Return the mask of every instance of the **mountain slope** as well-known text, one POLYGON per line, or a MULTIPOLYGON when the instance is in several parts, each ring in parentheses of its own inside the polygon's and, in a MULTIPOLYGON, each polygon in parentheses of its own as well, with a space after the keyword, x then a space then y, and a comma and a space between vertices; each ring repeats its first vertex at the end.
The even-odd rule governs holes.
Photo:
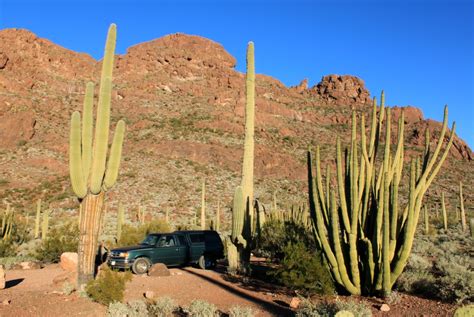
MULTIPOLYGON (((234 187, 239 183, 242 153, 244 112, 244 75, 233 69, 237 61, 219 44, 198 36, 175 34, 128 48, 127 54, 116 56, 112 114, 112 126, 121 118, 125 118, 128 125, 121 170, 117 186, 110 192, 109 209, 115 212, 118 201, 122 201, 132 213, 140 203, 154 214, 171 207, 175 215, 187 215, 190 221, 200 204, 200 185, 202 177, 207 179, 208 207, 213 214, 218 198, 229 207, 234 187)), ((0 197, 30 209, 35 199, 42 197, 57 211, 76 207, 76 202, 69 188, 67 154, 70 114, 75 110, 81 110, 85 82, 99 79, 100 63, 89 56, 65 49, 26 30, 9 29, 0 31, 0 197)), ((280 204, 300 204, 306 200, 306 180, 305 153, 309 145, 320 144, 323 161, 333 162, 335 134, 348 141, 351 109, 369 114, 371 98, 361 79, 351 76, 328 75, 313 87, 307 87, 306 81, 295 87, 287 87, 277 80, 265 75, 256 75, 256 156, 255 160, 256 194, 264 203, 268 203, 273 192, 277 191, 280 204)), ((467 190, 474 185, 473 152, 457 137, 448 160, 429 194, 435 202, 441 192, 456 188, 459 179, 465 183, 467 208, 471 207, 474 195, 467 190)), ((406 148, 408 156, 419 152, 423 148, 425 128, 429 128, 435 144, 440 123, 424 119, 420 109, 409 106, 406 110, 406 148)), ((451 190, 452 206, 455 201, 455 192, 451 190)), ((395 108, 395 118, 400 108, 395 108)))

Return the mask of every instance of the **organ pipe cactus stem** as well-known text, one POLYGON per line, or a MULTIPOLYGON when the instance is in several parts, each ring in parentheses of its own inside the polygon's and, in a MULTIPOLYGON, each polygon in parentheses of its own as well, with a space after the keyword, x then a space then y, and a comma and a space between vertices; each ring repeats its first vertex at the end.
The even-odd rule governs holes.
MULTIPOLYGON (((322 250, 334 280, 352 294, 379 294, 388 295, 406 265, 412 246, 424 195, 437 174, 446 158, 453 141, 455 127, 454 123, 448 141, 443 153, 441 150, 447 129, 448 113, 446 107, 442 128, 434 152, 430 154, 430 141, 427 135, 424 153, 422 159, 412 159, 410 169, 409 194, 408 201, 404 207, 399 205, 399 186, 402 176, 404 161, 404 117, 403 110, 399 118, 397 144, 392 148, 391 125, 391 110, 384 107, 385 94, 382 94, 380 107, 377 117, 377 106, 374 101, 370 131, 370 139, 366 140, 365 117, 361 117, 360 144, 357 137, 357 119, 354 112, 352 122, 351 142, 344 158, 340 138, 336 139, 336 192, 327 185, 323 189, 319 151, 316 147, 316 159, 314 173, 311 151, 308 152, 308 181, 310 214, 312 219, 315 238, 322 250), (382 132, 385 132, 384 148, 380 164, 375 163, 382 132)), ((328 185, 330 176, 328 171, 325 179, 328 185)))

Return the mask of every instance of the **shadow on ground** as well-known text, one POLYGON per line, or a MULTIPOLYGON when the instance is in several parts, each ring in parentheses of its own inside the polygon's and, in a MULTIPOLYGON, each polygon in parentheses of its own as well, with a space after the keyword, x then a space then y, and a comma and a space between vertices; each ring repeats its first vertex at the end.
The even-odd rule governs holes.
POLYGON ((15 279, 7 281, 6 280, 5 288, 7 289, 15 286, 21 283, 25 279, 23 278, 18 278, 20 279, 15 279))
POLYGON ((263 310, 271 313, 277 316, 295 316, 294 312, 289 308, 286 303, 286 307, 278 304, 274 302, 267 301, 254 296, 248 294, 236 288, 235 288, 213 278, 189 269, 185 268, 180 269, 190 274, 194 275, 203 279, 218 286, 227 291, 246 300, 250 301, 259 306, 263 310))

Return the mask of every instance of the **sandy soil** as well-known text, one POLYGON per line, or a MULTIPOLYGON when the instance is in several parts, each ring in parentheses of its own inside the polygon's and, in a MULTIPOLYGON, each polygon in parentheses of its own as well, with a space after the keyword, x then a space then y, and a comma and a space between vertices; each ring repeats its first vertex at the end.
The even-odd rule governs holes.
MULTIPOLYGON (((206 271, 190 267, 170 268, 171 276, 165 277, 133 276, 132 281, 128 283, 125 295, 125 301, 143 299, 145 291, 153 291, 156 297, 163 296, 168 296, 172 298, 180 305, 185 306, 195 299, 201 299, 215 304, 221 312, 228 312, 233 305, 249 306, 253 308, 257 316, 294 316, 294 312, 288 306, 292 296, 290 291, 256 280, 230 280, 226 275, 219 271, 206 271)), ((52 282, 55 277, 65 272, 57 265, 49 265, 42 269, 34 270, 13 270, 7 271, 7 288, 0 291, 0 316, 69 316, 105 316, 106 307, 81 297, 74 293, 68 296, 62 294, 60 287, 54 286, 52 282), (6 305, 3 301, 10 301, 6 305)), ((373 298, 365 299, 355 299, 365 301, 372 309, 374 316, 452 316, 455 306, 417 297, 400 294, 400 301, 396 304, 390 305, 391 311, 387 313, 383 313, 378 310, 383 301, 373 298)), ((325 300, 333 301, 335 297, 324 297, 325 300)), ((320 297, 315 300, 324 299, 320 297)))

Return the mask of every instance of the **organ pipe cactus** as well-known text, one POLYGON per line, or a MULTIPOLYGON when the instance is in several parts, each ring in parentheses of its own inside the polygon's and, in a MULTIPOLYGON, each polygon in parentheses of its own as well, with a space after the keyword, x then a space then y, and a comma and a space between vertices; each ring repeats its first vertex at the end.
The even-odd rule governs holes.
POLYGON ((11 237, 14 221, 14 212, 12 208, 11 209, 10 204, 7 204, 7 208, 4 212, 2 219, 2 223, 0 229, 0 237, 4 240, 9 240, 11 237))
POLYGON ((118 174, 125 128, 124 120, 120 120, 117 124, 109 154, 107 159, 109 135, 111 92, 112 86, 112 75, 116 37, 116 27, 114 23, 109 27, 103 60, 96 117, 95 132, 93 125, 93 115, 94 87, 93 83, 87 83, 82 116, 82 127, 80 113, 76 111, 72 114, 71 121, 69 155, 69 161, 71 183, 74 192, 81 202, 81 212, 79 232, 78 267, 78 286, 83 285, 93 278, 95 269, 95 259, 97 251, 97 243, 103 211, 104 198, 105 192, 115 184, 118 174))
POLYGON ((250 252, 254 245, 256 236, 256 222, 253 202, 254 150, 255 98, 255 75, 254 46, 253 42, 249 42, 247 48, 246 96, 245 115, 245 130, 244 149, 241 186, 237 187, 234 197, 234 207, 233 212, 231 240, 228 244, 234 246, 228 246, 229 267, 231 271, 241 271, 246 272, 250 259, 250 252))
POLYGON ((47 238, 49 226, 49 217, 51 213, 51 211, 49 210, 45 210, 42 215, 41 232, 41 239, 44 240, 47 238))
POLYGON ((443 152, 442 150, 447 127, 449 109, 445 108, 444 119, 436 148, 431 155, 429 135, 427 134, 425 150, 420 160, 411 159, 408 190, 409 196, 406 206, 400 206, 398 193, 404 164, 404 116, 402 111, 398 124, 398 138, 396 148, 392 150, 391 123, 390 108, 384 108, 384 97, 383 92, 377 121, 377 107, 374 99, 370 129, 370 139, 366 137, 365 119, 362 114, 360 125, 360 143, 357 139, 357 128, 356 113, 352 117, 351 143, 343 158, 340 139, 338 137, 336 148, 337 184, 336 189, 324 188, 320 164, 319 146, 316 150, 316 163, 314 168, 311 151, 308 151, 308 178, 310 211, 313 222, 313 231, 326 259, 334 280, 351 294, 389 294, 393 286, 405 267, 411 251, 424 195, 436 176, 448 154, 453 141, 455 127, 453 123, 450 138, 443 152), (376 156, 385 123, 385 142, 380 165, 376 163, 376 156))

